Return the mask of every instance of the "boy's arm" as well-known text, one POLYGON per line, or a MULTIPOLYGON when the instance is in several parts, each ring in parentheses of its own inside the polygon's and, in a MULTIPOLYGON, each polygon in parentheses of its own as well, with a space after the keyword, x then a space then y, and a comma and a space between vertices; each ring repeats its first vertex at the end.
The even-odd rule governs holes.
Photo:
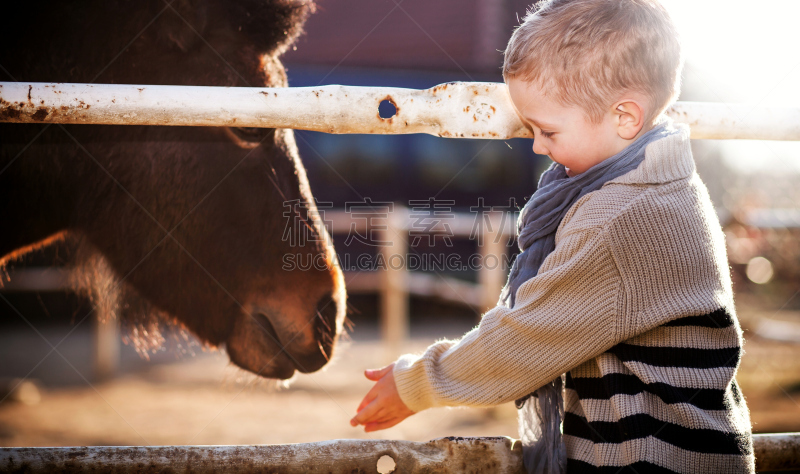
POLYGON ((499 305, 484 315, 480 324, 458 341, 441 341, 431 346, 421 356, 405 355, 394 364, 394 379, 401 399, 414 413, 433 406, 490 406, 521 398, 570 369, 604 352, 616 344, 625 324, 622 312, 622 283, 618 269, 602 230, 597 228, 573 232, 561 238, 557 247, 546 259, 538 275, 522 285, 516 294, 516 304, 513 310, 499 305))

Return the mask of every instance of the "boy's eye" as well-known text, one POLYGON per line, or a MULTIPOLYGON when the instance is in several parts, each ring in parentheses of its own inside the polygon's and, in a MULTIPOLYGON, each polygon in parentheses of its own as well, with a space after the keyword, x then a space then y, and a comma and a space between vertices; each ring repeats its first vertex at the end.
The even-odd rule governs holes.
POLYGON ((554 132, 549 132, 541 131, 540 133, 542 137, 546 138, 550 138, 556 133, 554 132))

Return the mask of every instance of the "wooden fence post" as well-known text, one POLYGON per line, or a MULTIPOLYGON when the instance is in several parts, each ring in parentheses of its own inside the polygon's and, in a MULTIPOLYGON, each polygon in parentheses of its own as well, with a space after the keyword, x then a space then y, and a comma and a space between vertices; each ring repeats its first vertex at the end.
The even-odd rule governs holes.
POLYGON ((478 273, 478 281, 481 294, 482 313, 496 306, 500 293, 506 281, 507 275, 507 270, 504 265, 506 250, 506 238, 503 228, 505 221, 509 217, 498 212, 487 213, 488 221, 481 224, 482 234, 479 238, 479 247, 481 258, 481 266, 478 273))
POLYGON ((408 286, 408 272, 406 262, 408 251, 408 234, 407 229, 408 211, 404 206, 395 204, 393 212, 389 213, 386 226, 381 231, 381 241, 386 243, 379 250, 386 268, 380 272, 380 294, 381 338, 384 344, 385 359, 387 363, 395 360, 402 350, 403 344, 407 341, 409 321, 408 310, 409 305, 408 286))
POLYGON ((93 352, 94 374, 97 380, 102 380, 114 376, 118 369, 120 358, 120 331, 119 320, 115 314, 109 314, 100 307, 95 310, 94 318, 93 337, 93 352))

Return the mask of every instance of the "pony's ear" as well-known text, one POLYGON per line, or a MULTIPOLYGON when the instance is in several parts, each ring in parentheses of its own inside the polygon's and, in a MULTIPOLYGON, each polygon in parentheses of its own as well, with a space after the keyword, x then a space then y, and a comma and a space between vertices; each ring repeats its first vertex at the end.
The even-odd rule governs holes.
POLYGON ((303 32, 303 26, 309 14, 315 12, 315 4, 313 0, 241 0, 225 2, 230 27, 242 32, 260 53, 273 54, 282 54, 296 39, 303 32))
POLYGON ((174 0, 164 12, 158 24, 159 28, 159 39, 162 44, 168 44, 179 49, 183 52, 187 52, 202 43, 201 36, 205 34, 208 22, 208 9, 207 2, 202 0, 174 0))

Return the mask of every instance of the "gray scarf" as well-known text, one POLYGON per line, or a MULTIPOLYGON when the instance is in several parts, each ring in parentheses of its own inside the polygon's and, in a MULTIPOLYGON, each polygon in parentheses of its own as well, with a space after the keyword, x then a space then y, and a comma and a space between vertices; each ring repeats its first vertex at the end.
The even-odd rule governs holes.
MULTIPOLYGON (((569 178, 563 165, 554 162, 541 176, 537 190, 522 209, 518 221, 518 242, 521 252, 513 263, 507 283, 500 296, 500 301, 511 309, 514 305, 516 291, 523 283, 536 276, 543 261, 555 248, 555 234, 564 216, 574 203, 586 194, 599 189, 607 182, 637 168, 644 159, 646 146, 654 141, 676 132, 669 122, 661 122, 623 150, 580 174, 569 178)), ((520 434, 523 445, 523 459, 528 473, 545 474, 562 473, 566 471, 566 453, 561 438, 561 425, 564 413, 562 392, 563 382, 561 376, 516 402, 520 420, 520 434)))

